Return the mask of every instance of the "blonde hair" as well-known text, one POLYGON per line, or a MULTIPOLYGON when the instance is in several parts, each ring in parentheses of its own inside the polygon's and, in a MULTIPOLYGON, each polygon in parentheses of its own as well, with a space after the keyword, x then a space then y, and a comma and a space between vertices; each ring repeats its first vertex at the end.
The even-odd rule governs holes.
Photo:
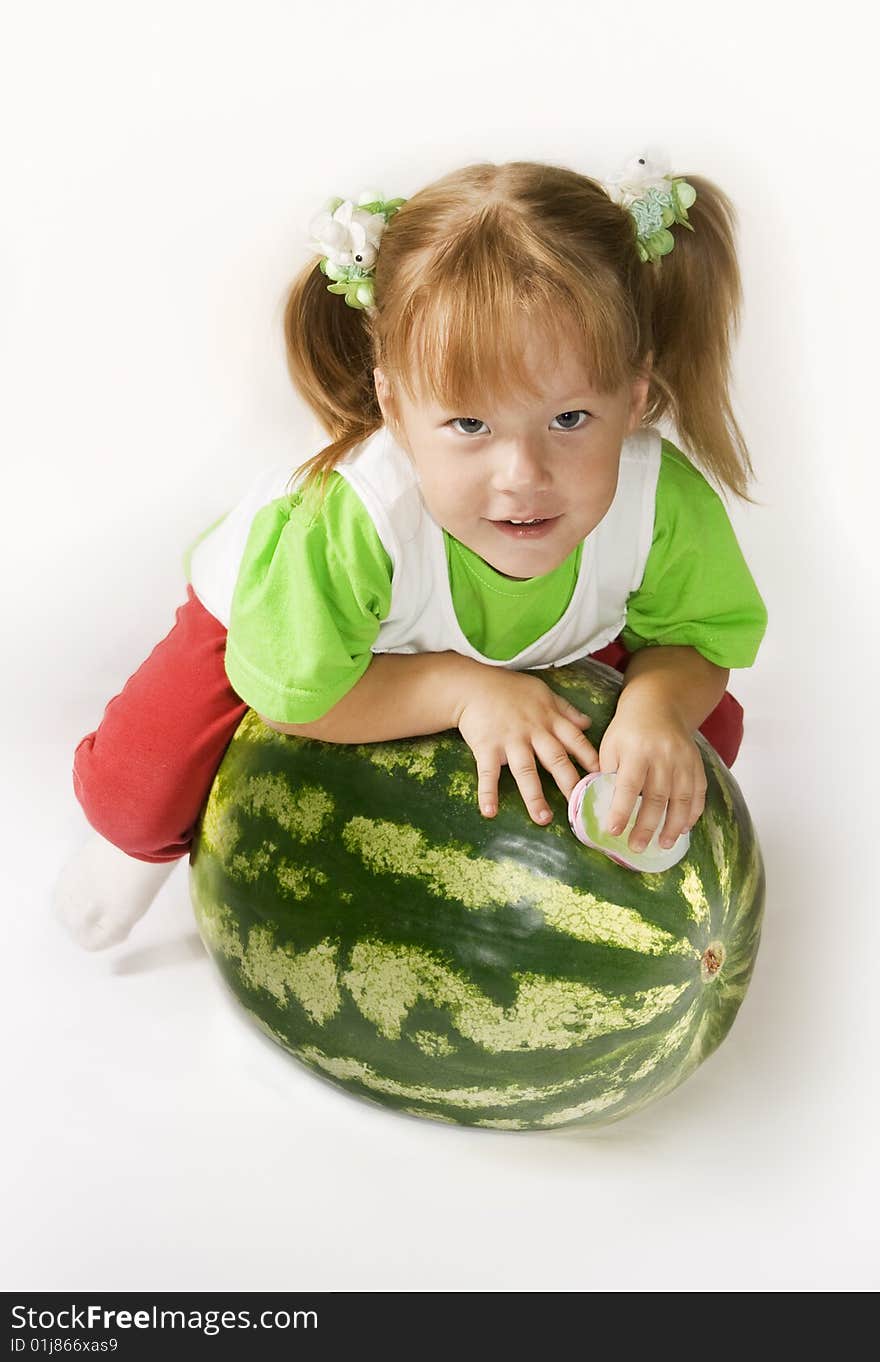
POLYGON ((417 400, 417 392, 432 396, 442 407, 468 413, 488 391, 500 397, 532 388, 522 367, 521 324, 540 329, 554 348, 563 332, 578 339, 593 386, 604 395, 635 381, 653 351, 647 406, 641 424, 648 427, 668 413, 686 453, 721 485, 750 503, 746 482, 754 474, 746 444, 731 408, 729 382, 731 332, 738 328, 742 293, 734 241, 735 209, 720 187, 700 176, 683 175, 698 195, 687 214, 694 231, 673 224, 674 250, 656 262, 642 263, 637 252, 635 219, 594 180, 567 168, 533 162, 477 163, 453 171, 415 193, 391 218, 383 233, 375 273, 375 315, 348 306, 340 295, 331 294, 315 257, 296 277, 286 297, 283 325, 288 368, 294 385, 330 436, 330 443, 294 470, 304 489, 322 486, 339 459, 384 424, 372 373, 376 366, 417 400))

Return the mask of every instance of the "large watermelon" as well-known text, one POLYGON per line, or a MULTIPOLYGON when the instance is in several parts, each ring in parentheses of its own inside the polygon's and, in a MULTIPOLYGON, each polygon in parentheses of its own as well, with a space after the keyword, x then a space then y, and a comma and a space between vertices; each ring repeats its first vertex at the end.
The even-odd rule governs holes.
MULTIPOLYGON (((225 754, 193 843, 189 881, 202 939, 243 1008, 265 1032, 313 1071, 356 1095, 419 1117, 496 1129, 519 1130, 616 1121, 675 1088, 721 1043, 741 1005, 758 949, 766 879, 759 845, 737 782, 709 744, 697 734, 708 780, 705 811, 693 829, 688 855, 668 871, 650 875, 625 868, 577 841, 568 826, 565 799, 547 770, 538 767, 555 818, 546 828, 533 823, 507 765, 501 771, 498 814, 488 820, 478 811, 475 757, 458 731, 358 746, 278 734, 248 710, 225 754)), ((603 663, 588 660, 539 673, 546 683, 594 718, 588 736, 597 747, 616 706, 622 677, 603 663)))

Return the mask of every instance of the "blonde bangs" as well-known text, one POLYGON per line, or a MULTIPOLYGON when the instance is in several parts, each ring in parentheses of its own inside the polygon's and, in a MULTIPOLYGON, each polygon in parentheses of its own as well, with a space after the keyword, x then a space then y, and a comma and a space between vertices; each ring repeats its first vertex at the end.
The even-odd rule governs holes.
POLYGON ((578 353, 590 388, 599 395, 617 391, 633 376, 630 356, 638 347, 638 328, 634 314, 621 316, 620 291, 611 279, 574 282, 557 258, 544 251, 537 270, 534 248, 517 250, 510 234, 484 228, 483 232, 467 232, 455 247, 438 253, 425 276, 404 290, 408 304, 397 314, 392 306, 383 315, 383 366, 391 381, 401 385, 414 403, 432 401, 445 410, 476 410, 489 399, 518 401, 527 395, 538 401, 542 397, 524 363, 525 338, 538 335, 550 363, 556 363, 562 351, 578 353))

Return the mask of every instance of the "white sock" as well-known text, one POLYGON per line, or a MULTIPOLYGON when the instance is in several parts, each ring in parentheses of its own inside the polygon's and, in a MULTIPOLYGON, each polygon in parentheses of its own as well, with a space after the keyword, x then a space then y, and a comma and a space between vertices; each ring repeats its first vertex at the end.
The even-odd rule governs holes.
POLYGON ((124 940, 133 926, 147 910, 178 861, 155 863, 144 862, 130 856, 95 832, 64 866, 54 888, 53 903, 55 914, 78 943, 88 950, 100 950, 124 940))

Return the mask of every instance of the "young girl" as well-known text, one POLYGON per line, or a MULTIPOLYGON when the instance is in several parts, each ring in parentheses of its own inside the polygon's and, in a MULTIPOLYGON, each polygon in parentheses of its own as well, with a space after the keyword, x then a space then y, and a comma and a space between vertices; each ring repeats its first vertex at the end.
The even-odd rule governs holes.
POLYGON ((585 769, 618 772, 610 825, 619 832, 643 795, 630 846, 646 846, 668 804, 661 840, 669 845, 701 815, 706 786, 697 728, 732 766, 742 738, 742 709, 725 689, 730 669, 753 665, 768 617, 719 496, 692 462, 652 426, 664 414, 716 479, 745 500, 750 459, 729 402, 729 336, 741 299, 730 200, 704 178, 675 179, 657 162, 638 155, 607 185, 565 168, 526 162, 467 165, 403 200, 332 201, 311 225, 317 254, 290 288, 283 324, 292 382, 332 439, 292 474, 287 465, 261 472, 240 504, 202 534, 186 554, 187 594, 173 625, 75 749, 74 792, 96 834, 67 865, 56 888, 56 908, 79 941, 91 950, 124 939, 176 861, 186 854, 223 753, 248 707, 278 731, 338 742, 374 742, 458 728, 475 756, 480 809, 493 817, 501 765, 508 764, 532 819, 549 822, 538 761, 567 797, 585 769), (583 732, 591 720, 549 689, 539 672, 588 656, 618 667, 625 677, 615 714, 597 753, 583 732))

